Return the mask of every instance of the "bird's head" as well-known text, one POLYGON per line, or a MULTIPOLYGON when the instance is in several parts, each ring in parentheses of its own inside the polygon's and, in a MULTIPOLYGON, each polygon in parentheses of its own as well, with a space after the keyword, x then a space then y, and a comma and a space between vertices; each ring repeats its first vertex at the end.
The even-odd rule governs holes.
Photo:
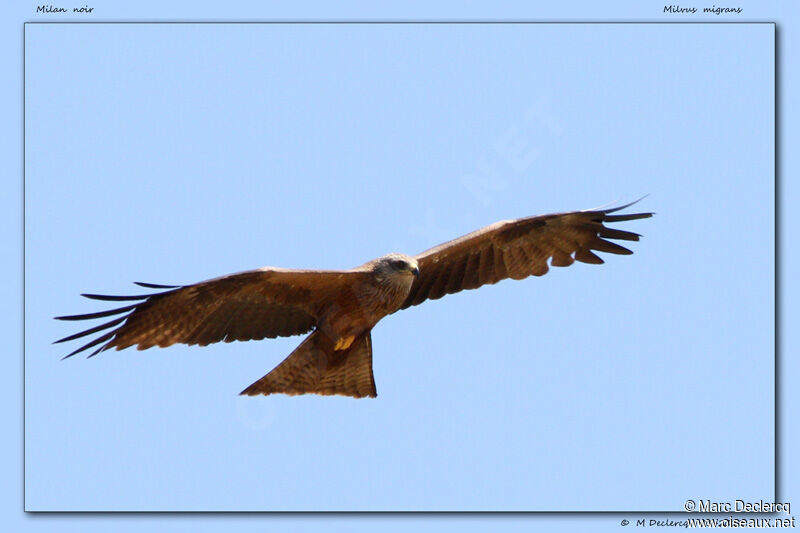
POLYGON ((416 260, 413 258, 404 254, 395 253, 391 253, 377 259, 373 263, 373 270, 378 273, 389 276, 405 275, 417 277, 419 274, 419 268, 416 260))

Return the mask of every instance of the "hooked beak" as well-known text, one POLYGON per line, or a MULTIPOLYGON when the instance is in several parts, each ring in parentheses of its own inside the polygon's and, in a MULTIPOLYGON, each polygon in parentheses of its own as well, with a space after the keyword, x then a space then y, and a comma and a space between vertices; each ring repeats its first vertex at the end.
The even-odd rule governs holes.
POLYGON ((411 267, 410 272, 413 274, 415 278, 418 278, 419 276, 419 270, 418 266, 415 265, 411 267))

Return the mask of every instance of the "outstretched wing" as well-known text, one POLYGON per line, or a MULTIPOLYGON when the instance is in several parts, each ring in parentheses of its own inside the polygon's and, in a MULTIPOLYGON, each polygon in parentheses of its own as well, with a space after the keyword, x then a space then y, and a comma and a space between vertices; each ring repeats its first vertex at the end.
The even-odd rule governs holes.
POLYGON ((345 271, 290 270, 271 268, 265 268, 230 275, 186 286, 171 286, 136 283, 147 288, 168 289, 162 292, 135 296, 112 296, 84 294, 87 298, 106 301, 136 301, 131 305, 96 313, 57 317, 61 320, 83 320, 119 316, 108 322, 56 341, 63 342, 102 332, 100 336, 70 353, 66 358, 95 346, 100 345, 90 356, 111 348, 121 349, 135 345, 141 350, 156 346, 165 347, 177 343, 205 345, 221 341, 243 341, 294 335, 308 332, 315 326, 320 315, 341 289, 364 273, 345 271))
POLYGON ((653 213, 611 214, 629 207, 632 203, 612 209, 593 210, 544 215, 499 222, 430 249, 416 256, 420 273, 401 309, 419 304, 428 299, 438 299, 445 295, 496 283, 507 278, 522 279, 531 275, 540 276, 548 272, 550 266, 567 266, 576 261, 601 265, 604 261, 592 252, 597 251, 618 254, 631 254, 631 251, 606 239, 637 241, 641 235, 608 227, 603 224, 651 217, 653 213))

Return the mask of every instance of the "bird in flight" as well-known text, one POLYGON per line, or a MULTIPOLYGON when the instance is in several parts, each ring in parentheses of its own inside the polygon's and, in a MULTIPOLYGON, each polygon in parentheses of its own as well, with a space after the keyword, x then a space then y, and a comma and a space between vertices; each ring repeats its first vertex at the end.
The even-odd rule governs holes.
POLYGON ((575 261, 594 264, 604 263, 593 251, 627 255, 633 252, 609 240, 639 241, 640 234, 608 227, 604 224, 648 218, 654 213, 615 214, 633 203, 615 208, 568 212, 501 221, 413 256, 391 253, 349 270, 305 270, 268 267, 233 274, 190 285, 176 286, 136 283, 143 287, 162 291, 149 294, 130 296, 82 295, 93 300, 136 302, 119 308, 94 313, 56 317, 60 320, 76 321, 117 316, 113 320, 56 341, 66 342, 103 331, 101 335, 69 354, 65 358, 100 345, 88 357, 109 349, 165 347, 178 343, 205 346, 211 343, 254 340, 310 333, 296 349, 272 371, 242 391, 242 395, 297 394, 343 395, 359 398, 377 396, 372 367, 371 329, 384 317, 400 310, 464 290, 474 289, 509 278, 517 280, 547 273, 550 266, 567 267, 575 261))

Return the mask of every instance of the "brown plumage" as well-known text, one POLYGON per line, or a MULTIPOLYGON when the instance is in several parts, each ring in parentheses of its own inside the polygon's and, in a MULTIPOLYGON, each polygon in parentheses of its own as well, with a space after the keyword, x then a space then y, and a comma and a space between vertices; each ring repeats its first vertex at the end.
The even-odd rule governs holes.
POLYGON ((545 215, 499 222, 411 257, 401 254, 389 254, 347 271, 296 270, 267 267, 184 286, 171 286, 137 283, 141 286, 166 291, 136 296, 112 296, 84 294, 87 298, 108 301, 133 301, 131 305, 96 313, 57 317, 61 320, 84 320, 122 315, 108 322, 57 341, 64 342, 104 331, 100 336, 70 353, 67 357, 99 345, 90 356, 111 348, 122 349, 135 345, 139 350, 178 343, 206 346, 210 343, 253 340, 313 332, 276 368, 241 393, 251 395, 278 393, 376 397, 372 368, 371 328, 386 315, 442 296, 505 280, 544 275, 551 266, 567 266, 576 261, 597 264, 604 263, 593 251, 627 255, 633 252, 606 239, 637 241, 639 234, 607 227, 603 224, 647 218, 653 213, 613 214, 633 204, 616 208, 545 215))

